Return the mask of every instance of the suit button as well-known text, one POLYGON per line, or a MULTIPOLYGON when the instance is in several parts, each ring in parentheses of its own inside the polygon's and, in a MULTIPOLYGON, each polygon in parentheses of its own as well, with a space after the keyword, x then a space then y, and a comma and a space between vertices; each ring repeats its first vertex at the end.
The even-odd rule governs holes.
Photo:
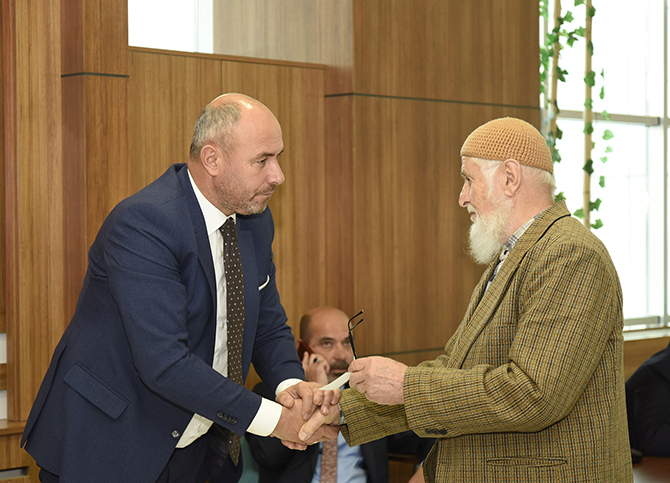
POLYGON ((237 424, 237 419, 233 417, 231 419, 230 417, 230 422, 233 424, 237 424))
POLYGON ((175 439, 179 439, 181 435, 179 431, 175 430, 174 429, 171 433, 172 438, 175 439))
POLYGON ((225 414, 223 412, 219 411, 218 413, 217 411, 217 417, 220 419, 224 420, 225 418, 225 414))

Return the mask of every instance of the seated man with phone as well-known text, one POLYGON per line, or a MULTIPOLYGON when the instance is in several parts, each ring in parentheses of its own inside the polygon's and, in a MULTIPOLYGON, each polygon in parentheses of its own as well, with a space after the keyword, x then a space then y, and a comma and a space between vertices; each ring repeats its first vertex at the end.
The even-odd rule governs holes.
MULTIPOLYGON (((421 438, 409 431, 359 446, 349 448, 340 433, 336 441, 311 445, 304 451, 297 451, 286 448, 277 438, 261 437, 247 433, 246 437, 252 454, 259 467, 259 483, 282 482, 296 483, 335 482, 387 483, 389 479, 388 453, 413 455, 419 460, 423 460, 432 447, 434 440, 421 438)), ((331 383, 347 372, 348 367, 355 357, 349 336, 349 317, 339 309, 332 307, 318 307, 307 312, 301 319, 298 343, 298 353, 305 371, 306 380, 324 385, 331 383)), ((253 389, 262 396, 267 390, 261 382, 253 389)), ((423 481, 422 472, 418 471, 411 479, 411 483, 423 481)))

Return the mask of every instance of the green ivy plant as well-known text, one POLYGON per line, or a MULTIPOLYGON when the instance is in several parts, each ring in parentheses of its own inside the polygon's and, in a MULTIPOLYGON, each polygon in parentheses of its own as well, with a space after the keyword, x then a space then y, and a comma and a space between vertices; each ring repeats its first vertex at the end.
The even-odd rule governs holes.
MULTIPOLYGON (((593 165, 592 154, 595 144, 591 138, 593 131, 593 100, 590 92, 596 84, 596 73, 591 70, 591 62, 594 50, 591 38, 591 24, 596 12, 591 0, 574 0, 574 7, 586 5, 585 25, 570 30, 563 27, 574 21, 574 15, 569 11, 561 17, 561 0, 554 0, 554 29, 547 33, 543 43, 540 48, 540 71, 541 93, 544 97, 544 104, 547 120, 543 124, 543 134, 552 153, 553 163, 561 162, 561 157, 556 144, 558 140, 562 139, 563 133, 557 125, 556 118, 560 112, 556 96, 558 82, 564 82, 568 72, 559 66, 560 51, 565 45, 572 47, 579 38, 585 38, 586 62, 585 83, 584 122, 585 148, 585 160, 582 168, 584 172, 584 198, 582 208, 575 211, 574 215, 582 219, 586 227, 597 229, 603 226, 602 220, 598 219, 593 223, 589 222, 591 213, 599 210, 601 203, 599 198, 592 202, 590 190, 591 177, 595 171, 593 165), (546 91, 546 85, 551 81, 551 99, 546 91)), ((548 19, 548 0, 540 0, 540 17, 548 19)), ((606 144, 604 154, 600 159, 603 164, 607 162, 609 153, 613 152, 612 147, 606 144)), ((599 96, 602 101, 605 95, 604 70, 600 74, 603 82, 599 96)), ((602 140, 606 142, 613 138, 611 130, 605 130, 602 140)), ((605 187, 605 177, 601 175, 598 180, 601 188, 605 187)), ((556 201, 566 199, 563 191, 556 196, 556 201)), ((610 120, 609 114, 604 110, 601 116, 606 120, 610 120)))
MULTIPOLYGON (((548 117, 543 125, 543 132, 552 154, 553 163, 559 163, 562 159, 556 143, 563 137, 563 132, 558 125, 557 118, 560 111, 557 99, 558 82, 565 82, 568 71, 560 68, 559 63, 560 53, 565 45, 572 47, 578 39, 584 35, 584 28, 580 27, 570 30, 566 26, 574 21, 574 15, 568 10, 564 16, 560 16, 561 8, 561 0, 554 0, 554 27, 551 32, 547 32, 543 43, 540 47, 540 90, 544 100, 544 109, 548 117), (550 93, 546 88, 547 84, 551 84, 550 93)), ((540 0, 540 16, 548 20, 548 0, 540 0)), ((557 199, 565 199, 563 193, 559 193, 557 199)))

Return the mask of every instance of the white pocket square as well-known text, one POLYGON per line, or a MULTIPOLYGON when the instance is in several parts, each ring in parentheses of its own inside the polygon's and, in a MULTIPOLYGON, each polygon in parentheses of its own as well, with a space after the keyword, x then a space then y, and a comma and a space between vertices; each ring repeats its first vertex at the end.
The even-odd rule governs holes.
POLYGON ((266 286, 269 282, 270 278, 269 280, 269 274, 266 279, 265 283, 264 283, 260 286, 259 287, 259 291, 266 287, 266 286))

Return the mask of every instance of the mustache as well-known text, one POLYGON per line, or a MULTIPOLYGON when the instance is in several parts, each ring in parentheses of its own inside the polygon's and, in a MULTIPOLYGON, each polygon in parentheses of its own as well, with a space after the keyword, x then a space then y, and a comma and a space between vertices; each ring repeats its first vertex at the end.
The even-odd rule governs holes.
POLYGON ((336 370, 347 370, 349 366, 349 363, 345 360, 337 360, 330 364, 330 369, 331 371, 336 370))

